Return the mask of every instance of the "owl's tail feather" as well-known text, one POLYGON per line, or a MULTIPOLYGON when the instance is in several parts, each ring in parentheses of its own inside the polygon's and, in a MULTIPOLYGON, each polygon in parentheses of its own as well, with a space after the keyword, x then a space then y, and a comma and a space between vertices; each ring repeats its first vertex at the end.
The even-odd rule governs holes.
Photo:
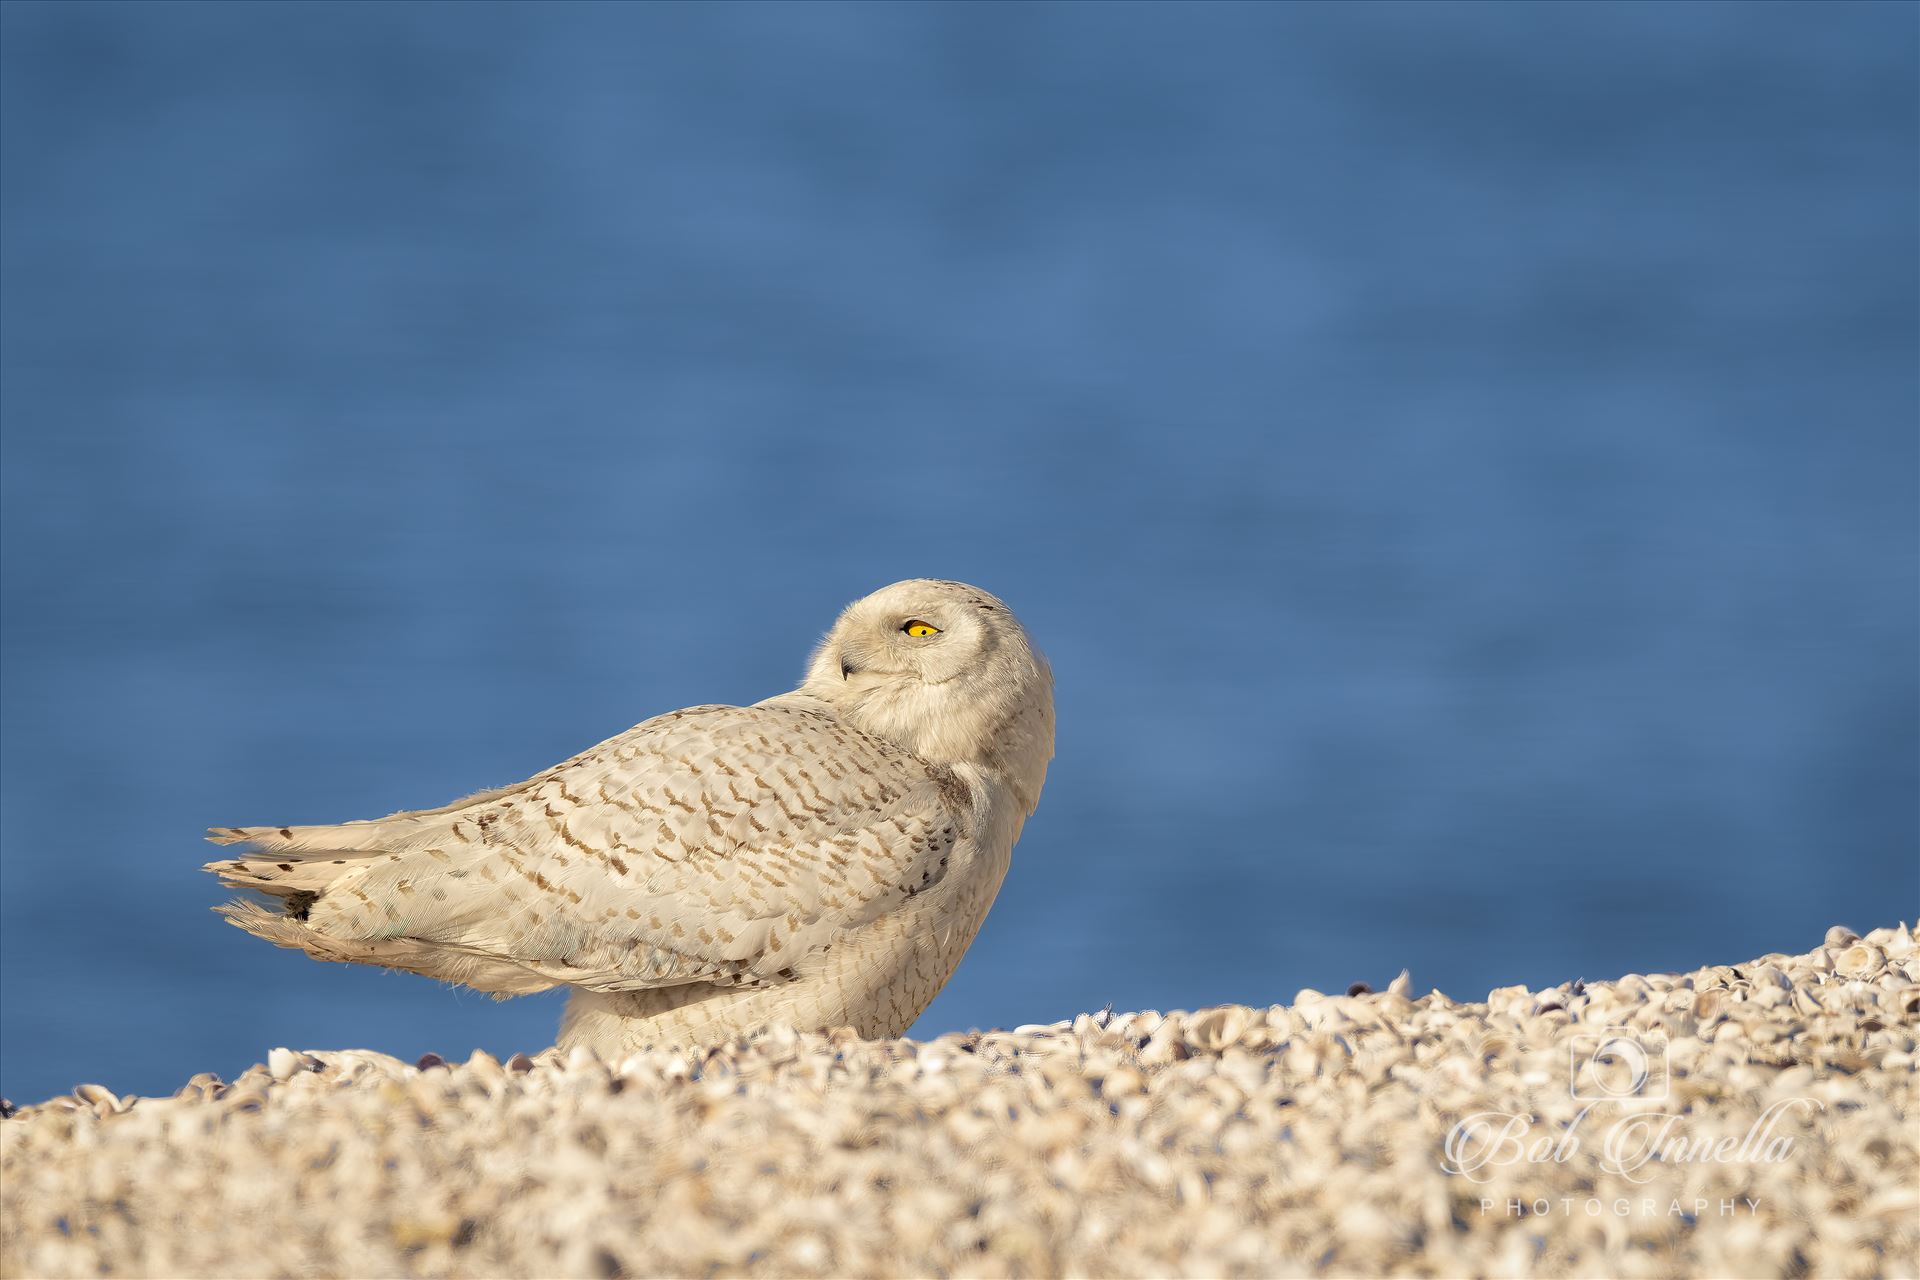
MULTIPOLYGON (((343 928, 340 912, 325 909, 337 894, 356 895, 364 875, 408 855, 383 844, 405 833, 406 814, 393 819, 308 827, 227 827, 210 829, 209 839, 218 844, 249 846, 240 857, 207 863, 204 867, 228 887, 256 892, 279 900, 268 904, 241 898, 215 908, 230 924, 278 946, 303 951, 317 960, 376 965, 474 987, 503 998, 549 989, 573 977, 562 966, 525 964, 482 951, 455 938, 410 936, 382 925, 378 930, 343 928)), ((436 849, 421 856, 445 860, 436 849)))
POLYGON ((414 939, 340 939, 321 933, 294 915, 279 913, 252 901, 237 900, 214 909, 231 924, 280 947, 300 950, 316 960, 373 965, 410 972, 483 990, 501 999, 550 989, 559 983, 556 978, 504 960, 414 939))
POLYGON ((208 839, 219 844, 247 844, 257 851, 238 858, 209 862, 202 867, 229 887, 248 889, 284 898, 325 893, 335 880, 383 855, 383 850, 342 848, 350 834, 339 827, 211 828, 208 839))
POLYGON ((265 852, 306 856, 338 850, 359 850, 364 856, 389 843, 401 820, 412 815, 395 815, 394 819, 359 821, 326 825, 288 826, 209 827, 207 840, 220 845, 244 844, 265 852))

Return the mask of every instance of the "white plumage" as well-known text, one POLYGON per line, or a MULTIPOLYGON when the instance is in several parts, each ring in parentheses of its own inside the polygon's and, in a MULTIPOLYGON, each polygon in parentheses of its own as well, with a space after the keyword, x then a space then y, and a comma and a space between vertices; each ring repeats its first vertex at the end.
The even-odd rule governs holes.
POLYGON ((519 784, 443 807, 330 826, 216 828, 212 840, 249 847, 239 858, 206 864, 226 884, 269 894, 272 907, 239 900, 220 909, 239 928, 321 959, 386 965, 508 996, 563 986, 574 988, 559 1042, 615 1053, 647 1044, 707 1044, 778 1020, 806 1030, 848 1025, 869 1036, 900 1035, 950 976, 996 894, 1023 822, 1036 806, 1054 744, 1050 671, 1017 620, 997 598, 965 584, 923 579, 897 583, 848 606, 817 650, 798 689, 748 707, 702 706, 657 716, 519 784))

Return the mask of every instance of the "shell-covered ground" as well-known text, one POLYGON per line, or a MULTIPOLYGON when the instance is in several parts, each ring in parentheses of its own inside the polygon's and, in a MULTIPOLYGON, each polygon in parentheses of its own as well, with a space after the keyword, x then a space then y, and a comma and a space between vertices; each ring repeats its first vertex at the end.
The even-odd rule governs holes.
POLYGON ((1809 954, 1533 991, 1511 986, 1470 1004, 1404 990, 1334 996, 1302 991, 1290 1006, 1088 1016, 1051 1026, 885 1042, 774 1029, 700 1053, 655 1051, 610 1064, 588 1058, 408 1064, 370 1052, 274 1052, 231 1084, 199 1076, 172 1098, 121 1098, 90 1084, 0 1122, 0 1272, 8 1276, 823 1276, 1276 1275, 1913 1276, 1920 1267, 1920 950, 1906 926, 1857 936, 1837 927, 1809 954))

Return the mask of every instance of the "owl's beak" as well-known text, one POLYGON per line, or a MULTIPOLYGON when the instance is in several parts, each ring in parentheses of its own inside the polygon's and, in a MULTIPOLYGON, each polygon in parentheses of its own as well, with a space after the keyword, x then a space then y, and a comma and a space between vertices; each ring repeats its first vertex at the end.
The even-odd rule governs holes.
POLYGON ((843 681, 849 678, 858 668, 847 658, 843 655, 840 663, 843 679, 843 681))

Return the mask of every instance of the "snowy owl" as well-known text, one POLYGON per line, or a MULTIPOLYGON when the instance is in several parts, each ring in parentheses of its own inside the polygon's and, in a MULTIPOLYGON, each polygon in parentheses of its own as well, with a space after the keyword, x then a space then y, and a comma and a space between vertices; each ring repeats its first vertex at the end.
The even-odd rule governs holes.
POLYGON ((957 582, 917 579, 895 583, 848 606, 819 645, 797 690, 745 707, 707 704, 654 717, 519 784, 438 807, 338 825, 212 829, 212 841, 249 847, 240 858, 206 864, 227 885, 266 893, 273 907, 239 899, 218 909, 239 928, 318 959, 384 965, 506 996, 571 987, 558 1043, 615 1055, 640 1047, 711 1044, 777 1021, 808 1031, 848 1025, 867 1037, 902 1035, 947 980, 978 930, 1007 870, 1014 841, 1037 804, 1054 746, 1051 671, 1014 615, 990 593, 957 582))

